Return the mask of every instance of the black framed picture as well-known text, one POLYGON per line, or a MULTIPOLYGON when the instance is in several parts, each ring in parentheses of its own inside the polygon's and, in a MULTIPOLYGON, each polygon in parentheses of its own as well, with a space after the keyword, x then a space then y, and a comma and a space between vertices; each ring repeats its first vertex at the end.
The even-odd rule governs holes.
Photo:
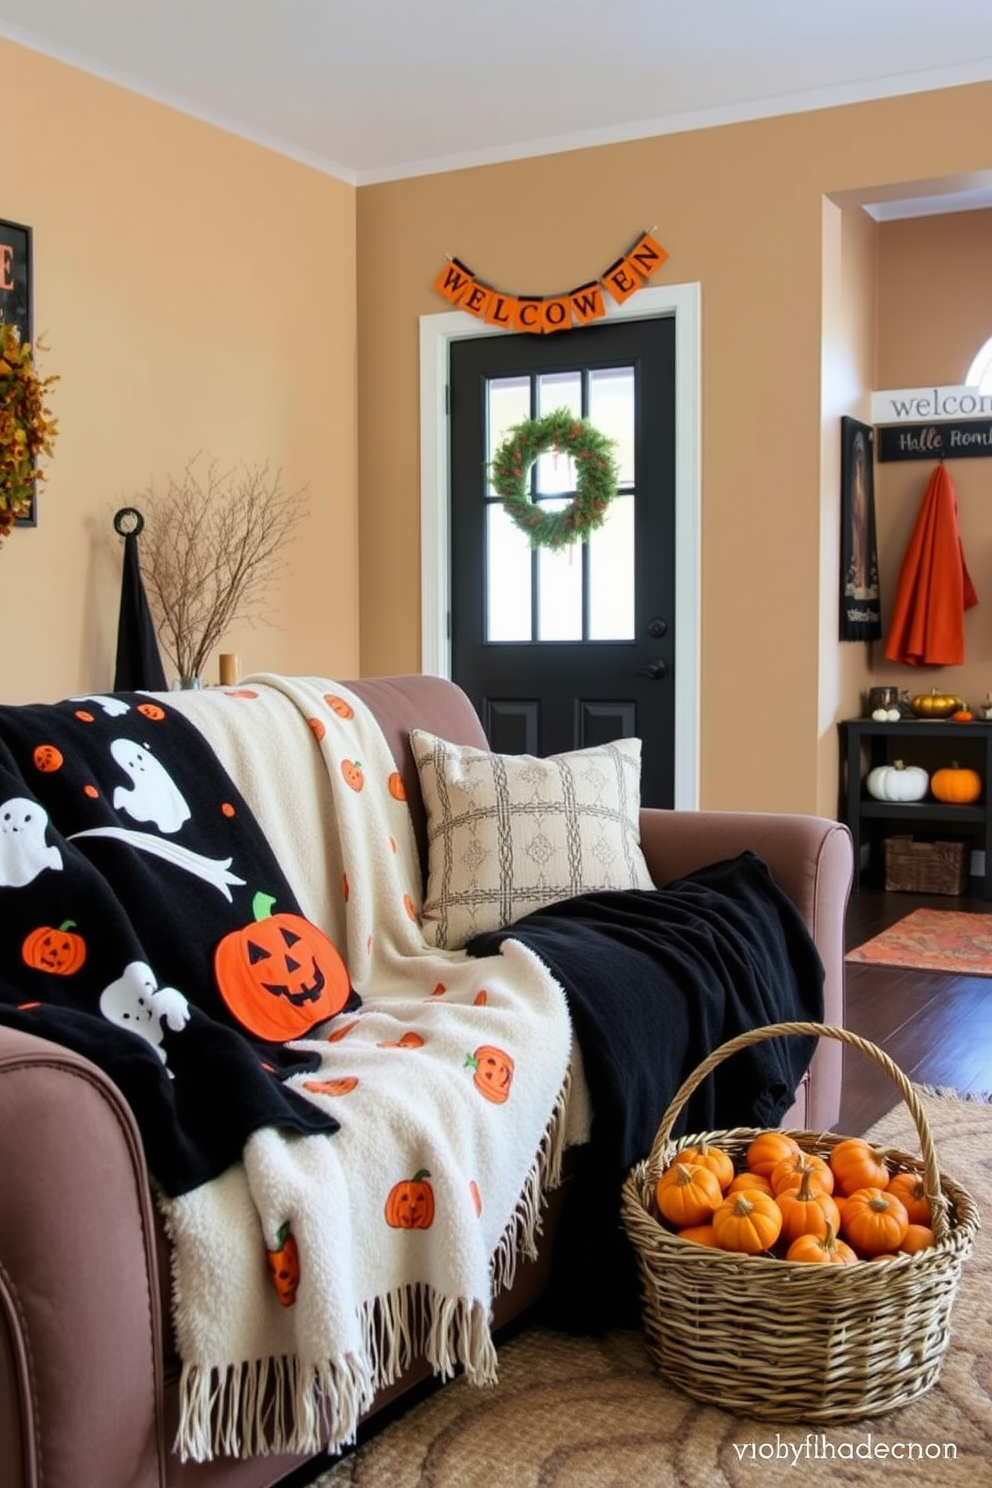
POLYGON ((882 638, 874 499, 874 428, 845 415, 841 420, 841 567, 839 637, 841 641, 870 641, 882 638))
MULTIPOLYGON (((30 227, 0 218, 0 321, 17 326, 22 342, 32 341, 33 335, 32 274, 32 240, 30 227)), ((36 503, 33 497, 30 512, 17 520, 19 525, 33 526, 37 523, 36 503)))

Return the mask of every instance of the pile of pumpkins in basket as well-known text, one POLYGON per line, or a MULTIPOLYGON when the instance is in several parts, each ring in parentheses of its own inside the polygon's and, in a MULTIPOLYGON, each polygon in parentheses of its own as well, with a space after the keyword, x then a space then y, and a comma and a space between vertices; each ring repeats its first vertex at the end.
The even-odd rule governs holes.
POLYGON ((655 1187, 656 1218, 682 1238, 706 1246, 747 1255, 813 1263, 848 1264, 892 1258, 930 1248, 935 1242, 930 1209, 921 1172, 889 1168, 883 1155, 862 1138, 841 1138, 825 1157, 805 1150, 786 1132, 772 1130, 755 1133, 747 1147, 739 1172, 729 1152, 705 1139, 681 1150, 660 1176, 655 1187))

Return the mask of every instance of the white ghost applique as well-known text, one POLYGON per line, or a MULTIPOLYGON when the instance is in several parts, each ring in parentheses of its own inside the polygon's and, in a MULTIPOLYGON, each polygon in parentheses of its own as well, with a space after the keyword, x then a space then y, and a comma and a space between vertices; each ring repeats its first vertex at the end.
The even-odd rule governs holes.
POLYGON ((60 849, 47 844, 45 839, 48 817, 46 810, 30 798, 13 797, 0 804, 0 887, 23 887, 30 883, 45 869, 61 870, 63 865, 60 849))
POLYGON ((145 747, 129 739, 119 738, 111 742, 110 749, 114 759, 131 778, 131 787, 118 786, 114 791, 113 802, 114 809, 122 809, 136 821, 154 823, 161 832, 175 833, 192 814, 183 796, 166 770, 145 747))
POLYGON ((182 993, 171 987, 159 988, 151 968, 145 963, 135 961, 127 965, 122 976, 103 990, 100 997, 100 1012, 112 1023, 146 1040, 156 1050, 164 1065, 166 1061, 161 1022, 163 1017, 172 1031, 182 1031, 190 1017, 188 1001, 182 993))
POLYGON ((117 697, 102 695, 87 695, 73 698, 72 701, 91 702, 100 707, 105 714, 112 717, 121 716, 130 711, 130 704, 117 697))

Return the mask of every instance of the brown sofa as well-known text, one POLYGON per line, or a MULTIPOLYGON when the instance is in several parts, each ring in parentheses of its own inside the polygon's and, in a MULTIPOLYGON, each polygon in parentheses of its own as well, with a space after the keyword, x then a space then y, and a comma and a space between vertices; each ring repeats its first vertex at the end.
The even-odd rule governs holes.
MULTIPOLYGON (((96 1066, 60 1047, 0 1026, 0 1485, 15 1488, 269 1488, 301 1467, 301 1458, 281 1456, 182 1464, 170 1450, 176 1426, 178 1365, 170 1346, 167 1249, 150 1192, 141 1145, 133 1119, 117 1089, 96 1066)), ((843 1021, 843 921, 852 875, 851 837, 844 826, 812 816, 643 810, 642 848, 657 884, 748 848, 760 855, 802 912, 826 967, 826 1021, 843 1021)), ((485 746, 484 733, 467 697, 450 683, 423 675, 348 682, 378 716, 402 772, 423 853, 425 817, 407 735, 415 725, 457 742, 485 746)), ((810 1129, 828 1129, 838 1118, 842 1048, 836 1042, 823 1042, 786 1124, 810 1129)), ((496 1299, 495 1322, 503 1325, 538 1298, 553 1260, 555 1203, 551 1204, 538 1260, 519 1265, 513 1288, 496 1299)), ((375 1403, 373 1414, 415 1382, 416 1371, 375 1403)))

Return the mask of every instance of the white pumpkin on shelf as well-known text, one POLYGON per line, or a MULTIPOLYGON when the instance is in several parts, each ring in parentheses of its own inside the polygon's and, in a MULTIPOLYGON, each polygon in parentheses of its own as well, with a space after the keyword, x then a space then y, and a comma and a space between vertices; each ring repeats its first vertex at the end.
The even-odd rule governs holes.
POLYGON ((895 760, 891 764, 874 767, 868 774, 866 784, 869 794, 877 800, 895 802, 912 802, 921 800, 926 796, 929 786, 928 772, 922 767, 906 764, 900 760, 895 760))

